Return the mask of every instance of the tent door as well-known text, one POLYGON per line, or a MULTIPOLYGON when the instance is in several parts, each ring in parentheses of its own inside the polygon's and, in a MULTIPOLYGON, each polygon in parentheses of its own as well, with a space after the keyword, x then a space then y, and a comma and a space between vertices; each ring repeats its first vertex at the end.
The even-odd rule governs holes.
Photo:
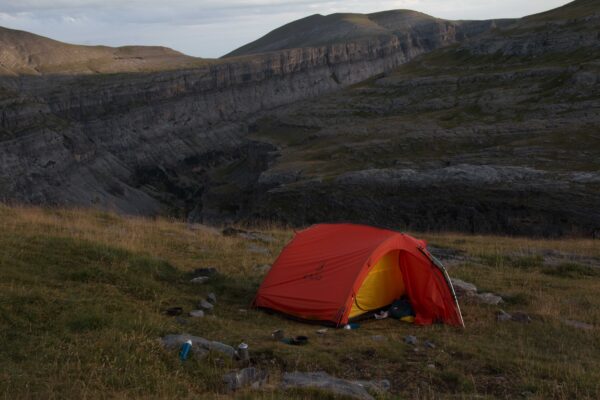
POLYGON ((399 264, 399 251, 392 251, 383 256, 373 267, 365 279, 355 297, 349 317, 350 319, 371 311, 387 306, 400 297, 405 293, 405 288, 399 264))

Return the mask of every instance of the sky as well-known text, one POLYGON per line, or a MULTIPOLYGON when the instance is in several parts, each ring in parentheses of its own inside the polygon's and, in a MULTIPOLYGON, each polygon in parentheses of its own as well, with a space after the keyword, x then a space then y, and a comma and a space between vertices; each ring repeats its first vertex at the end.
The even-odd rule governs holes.
POLYGON ((329 14, 339 12, 367 13, 395 9, 410 9, 447 19, 483 19, 520 17, 558 7, 569 2, 565 0, 327 0, 323 1, 307 0, 0 0, 0 26, 24 30, 69 43, 94 45, 99 44, 112 46, 133 45, 159 45, 169 47, 193 56, 209 58, 219 57, 289 22, 313 14, 329 14))

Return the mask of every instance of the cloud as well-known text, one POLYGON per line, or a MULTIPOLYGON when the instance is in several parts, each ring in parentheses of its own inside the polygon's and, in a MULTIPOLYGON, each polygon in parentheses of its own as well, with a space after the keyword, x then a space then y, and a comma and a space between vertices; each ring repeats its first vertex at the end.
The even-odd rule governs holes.
POLYGON ((476 19, 510 17, 518 17, 565 4, 566 0, 381 0, 326 0, 322 1, 308 0, 170 0, 167 4, 166 0, 0 0, 0 22, 6 26, 30 31, 64 41, 83 44, 123 45, 127 44, 164 45, 192 55, 208 57, 219 56, 255 39, 292 20, 316 13, 327 14, 337 12, 371 12, 402 8, 414 9, 439 17, 453 19, 476 19))

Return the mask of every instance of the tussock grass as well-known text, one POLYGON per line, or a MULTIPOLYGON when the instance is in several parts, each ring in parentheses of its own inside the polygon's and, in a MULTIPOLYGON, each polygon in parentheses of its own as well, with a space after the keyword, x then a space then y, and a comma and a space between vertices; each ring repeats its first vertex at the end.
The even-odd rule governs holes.
POLYGON ((0 393, 3 398, 230 398, 221 385, 221 375, 240 366, 213 353, 208 359, 179 362, 176 351, 163 350, 156 339, 168 333, 190 333, 235 346, 243 340, 249 343, 254 363, 272 374, 268 386, 262 391, 244 390, 235 398, 292 399, 326 398, 322 391, 280 391, 277 387, 282 371, 323 371, 347 379, 390 379, 392 386, 391 398, 519 398, 600 398, 600 336, 597 330, 578 330, 561 322, 564 318, 600 326, 597 266, 572 263, 547 268, 539 255, 552 251, 594 259, 600 257, 598 242, 577 239, 551 240, 447 234, 420 234, 435 246, 461 250, 468 258, 450 269, 451 275, 475 283, 479 288, 502 294, 508 301, 502 306, 507 312, 522 311, 532 315, 532 324, 496 323, 496 307, 462 303, 467 328, 463 330, 443 326, 417 327, 392 320, 364 322, 358 331, 330 330, 322 336, 315 333, 319 326, 303 324, 248 308, 262 277, 253 266, 272 262, 294 232, 275 226, 259 227, 277 240, 272 244, 254 243, 269 249, 270 255, 249 253, 248 240, 223 236, 215 229, 168 219, 127 218, 104 212, 0 206, 0 393), (182 324, 161 313, 167 307, 180 306, 189 312, 208 292, 216 292, 218 301, 214 315, 182 324), (283 328, 287 335, 309 335, 309 345, 296 348, 271 341, 270 332, 283 328), (220 272, 206 286, 189 284, 192 269, 213 266, 220 272), (419 337, 419 352, 402 342, 408 333, 419 337), (421 344, 429 338, 437 348, 428 350, 421 344), (385 336, 385 341, 373 341, 374 334, 385 336))

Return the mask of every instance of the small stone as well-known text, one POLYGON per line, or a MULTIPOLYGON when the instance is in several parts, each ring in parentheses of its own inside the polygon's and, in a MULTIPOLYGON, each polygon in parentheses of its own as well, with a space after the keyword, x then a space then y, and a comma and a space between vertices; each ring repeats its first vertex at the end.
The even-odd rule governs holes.
POLYGON ((531 323, 532 321, 531 317, 527 314, 522 312, 516 312, 512 314, 511 320, 516 322, 523 323, 531 323))
POLYGON ((250 386, 254 389, 258 389, 266 382, 268 375, 267 371, 262 371, 253 367, 247 367, 238 372, 232 372, 224 375, 223 379, 229 391, 235 391, 242 388, 250 386))
POLYGON ((243 313, 244 314, 248 312, 248 310, 244 309, 238 309, 239 314, 240 313, 243 313))
POLYGON ((206 315, 205 314, 203 310, 194 310, 189 312, 189 316, 195 318, 202 318, 206 315))
POLYGON ((175 318, 175 321, 181 325, 185 325, 189 324, 189 321, 182 317, 179 316, 175 318))
POLYGON ((271 265, 267 264, 258 264, 260 265, 255 265, 253 269, 258 273, 262 274, 266 274, 271 269, 271 265))
POLYGON ((199 304, 198 303, 198 308, 210 313, 211 312, 214 310, 214 305, 209 302, 205 300, 201 300, 199 304))
POLYGON ((209 277, 205 276, 200 276, 195 278, 194 278, 190 280, 191 283, 198 284, 203 284, 209 281, 209 277))
POLYGON ((371 337, 373 339, 371 340, 378 341, 385 341, 386 339, 386 337, 382 335, 375 335, 371 337))
POLYGON ((428 364, 427 367, 429 369, 436 369, 436 366, 433 364, 428 364))
POLYGON ((455 278, 451 278, 452 287, 453 286, 458 297, 462 297, 463 296, 468 294, 466 293, 475 293, 477 292, 477 288, 474 284, 466 282, 462 280, 455 278))
POLYGON ((209 293, 207 296, 207 301, 214 305, 217 301, 216 295, 213 293, 209 293))
POLYGON ((500 296, 490 293, 481 293, 483 294, 478 294, 475 296, 478 302, 485 304, 493 305, 497 305, 502 302, 503 302, 503 300, 500 296))
POLYGON ((327 328, 323 328, 318 330, 317 329, 316 333, 322 335, 326 334, 328 330, 327 328))
POLYGON ((264 247, 258 246, 253 244, 250 244, 247 246, 247 250, 252 253, 259 254, 267 255, 270 253, 268 249, 264 247))
POLYGON ((419 342, 418 341, 417 337, 412 335, 409 335, 404 338, 404 341, 406 344, 415 345, 419 342))
POLYGON ((436 345, 432 342, 428 340, 427 339, 424 344, 426 348, 428 348, 432 349, 436 348, 436 345))
POLYGON ((578 321, 572 320, 566 320, 566 319, 562 322, 569 326, 579 329, 586 330, 593 330, 594 326, 593 325, 578 321))
POLYGON ((510 321, 512 317, 512 315, 508 313, 503 310, 499 310, 496 314, 496 320, 499 322, 503 322, 510 321))
POLYGON ((215 275, 217 272, 216 268, 212 267, 202 267, 204 268, 200 268, 193 270, 192 275, 196 276, 200 276, 209 277, 215 275))

